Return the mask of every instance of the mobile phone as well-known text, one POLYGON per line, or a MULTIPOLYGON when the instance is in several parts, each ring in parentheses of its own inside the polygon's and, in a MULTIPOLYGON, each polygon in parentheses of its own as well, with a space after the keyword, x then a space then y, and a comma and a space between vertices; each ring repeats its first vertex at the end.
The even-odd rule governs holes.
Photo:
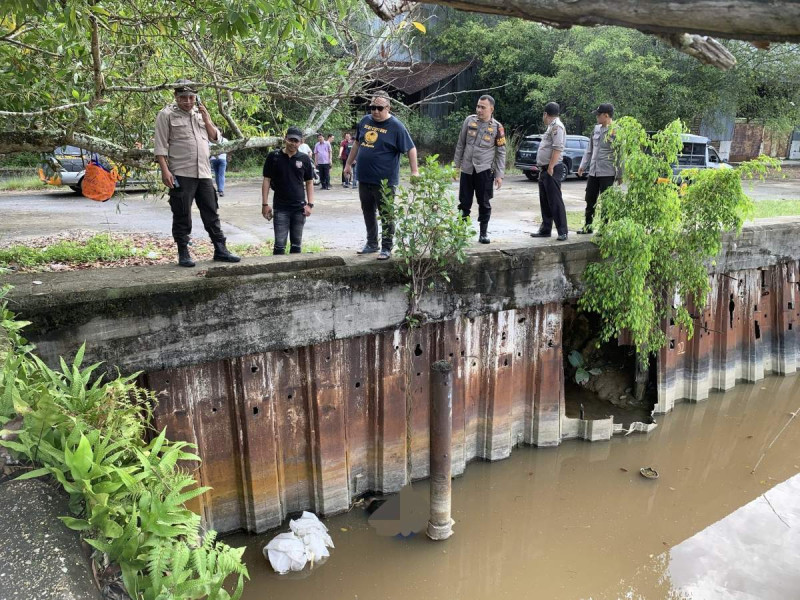
POLYGON ((199 95, 197 95, 196 98, 196 104, 198 107, 202 105, 202 103, 201 99, 199 95))

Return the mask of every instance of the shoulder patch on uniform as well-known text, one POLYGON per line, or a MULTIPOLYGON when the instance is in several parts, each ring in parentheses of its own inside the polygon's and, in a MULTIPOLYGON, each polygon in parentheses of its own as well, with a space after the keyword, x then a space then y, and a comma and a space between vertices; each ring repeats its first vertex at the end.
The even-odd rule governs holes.
POLYGON ((469 128, 477 128, 478 126, 478 125, 477 121, 470 121, 469 124, 469 128))
POLYGON ((504 146, 506 143, 506 141, 504 128, 499 122, 497 127, 496 144, 498 146, 504 146))

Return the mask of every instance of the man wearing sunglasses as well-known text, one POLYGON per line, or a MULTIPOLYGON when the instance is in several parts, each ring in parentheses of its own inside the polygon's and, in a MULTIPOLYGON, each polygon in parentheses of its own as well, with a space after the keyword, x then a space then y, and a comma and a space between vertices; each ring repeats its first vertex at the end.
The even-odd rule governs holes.
POLYGON ((351 174, 353 163, 358 159, 359 195, 367 232, 367 244, 357 253, 365 254, 378 252, 378 230, 376 213, 380 211, 382 222, 382 241, 377 260, 389 260, 393 246, 394 224, 389 215, 384 213, 386 201, 382 195, 382 181, 387 181, 393 194, 398 183, 400 155, 408 153, 412 177, 418 175, 416 148, 404 124, 390 114, 390 99, 387 93, 379 91, 373 96, 369 107, 370 113, 361 120, 358 126, 355 141, 344 168, 345 178, 351 174))
POLYGON ((499 190, 502 184, 506 158, 506 140, 503 126, 493 118, 495 102, 491 95, 482 95, 478 101, 475 114, 471 115, 464 121, 457 144, 454 157, 454 166, 460 170, 459 200, 459 208, 464 219, 469 219, 474 196, 478 204, 478 221, 480 225, 479 243, 489 244, 488 225, 491 213, 490 201, 493 196, 493 185, 499 190))

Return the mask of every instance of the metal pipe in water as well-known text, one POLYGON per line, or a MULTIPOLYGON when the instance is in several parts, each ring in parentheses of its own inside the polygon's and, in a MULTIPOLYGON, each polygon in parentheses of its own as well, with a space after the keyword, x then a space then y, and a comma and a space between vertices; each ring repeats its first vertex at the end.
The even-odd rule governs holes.
POLYGON ((427 536, 433 540, 443 540, 449 538, 453 532, 452 527, 454 523, 451 517, 451 453, 452 431, 452 365, 447 361, 437 361, 432 365, 431 390, 430 443, 430 516, 427 528, 427 536))

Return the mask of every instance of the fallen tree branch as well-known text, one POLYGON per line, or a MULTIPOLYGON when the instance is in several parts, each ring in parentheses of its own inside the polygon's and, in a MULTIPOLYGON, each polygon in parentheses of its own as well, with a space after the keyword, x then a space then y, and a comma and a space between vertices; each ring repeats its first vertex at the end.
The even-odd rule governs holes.
POLYGON ((40 116, 67 110, 88 105, 90 102, 81 102, 77 103, 73 103, 35 111, 23 111, 19 112, 11 111, 0 111, 0 116, 5 117, 29 117, 40 116))
MULTIPOLYGON (((107 140, 83 133, 53 130, 55 131, 8 131, 0 132, 0 154, 7 154, 19 152, 52 152, 54 148, 69 145, 100 154, 111 159, 119 164, 132 167, 148 169, 156 162, 152 149, 126 148, 107 140)), ((211 154, 216 155, 243 149, 275 147, 282 142, 282 138, 275 136, 236 139, 211 146, 211 154)))
MULTIPOLYGON (((576 25, 613 25, 636 29, 648 33, 682 34, 687 32, 724 38, 786 42, 800 42, 800 4, 794 0, 733 0, 723 3, 716 0, 696 0, 692 2, 675 2, 660 0, 519 0, 512 2, 498 2, 491 0, 424 0, 420 3, 449 6, 460 10, 502 15, 547 23, 566 28, 576 25)), ((405 0, 365 0, 375 13, 385 21, 412 9, 416 3, 405 0)))

